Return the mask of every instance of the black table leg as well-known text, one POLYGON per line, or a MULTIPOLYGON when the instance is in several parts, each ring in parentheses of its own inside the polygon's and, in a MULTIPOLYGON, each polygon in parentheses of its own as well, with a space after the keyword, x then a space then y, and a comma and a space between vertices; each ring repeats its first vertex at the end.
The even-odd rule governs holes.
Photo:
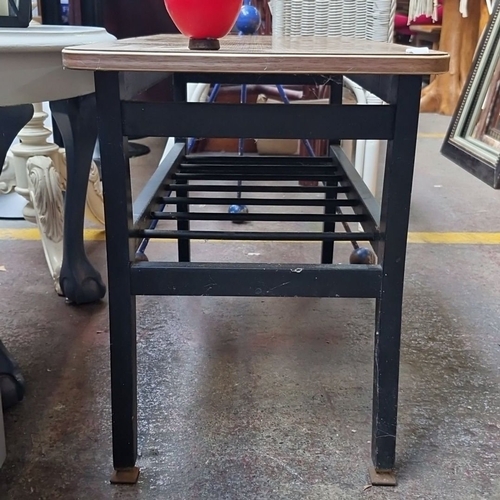
MULTIPOLYGON (((1 171, 8 151, 14 139, 25 125, 31 120, 34 110, 31 104, 5 107, 0 107, 0 173, 1 171)), ((0 342, 0 388, 2 396, 2 405, 4 409, 14 405, 23 399, 24 395, 24 381, 18 365, 8 352, 4 345, 0 342)))
POLYGON ((85 96, 51 102, 50 105, 53 116, 58 126, 65 146, 67 161, 67 182, 65 204, 63 262, 60 275, 60 283, 63 294, 69 302, 79 304, 96 302, 104 297, 106 290, 100 274, 89 261, 85 253, 83 233, 84 229, 84 217, 88 180, 92 158, 97 136, 95 94, 85 96))
POLYGON ((131 294, 130 271, 130 264, 135 259, 135 247, 131 246, 129 239, 129 231, 132 226, 132 208, 130 170, 125 139, 122 134, 122 121, 118 73, 97 72, 95 78, 99 113, 98 117, 102 164, 102 173, 105 197, 109 202, 105 204, 105 218, 113 223, 108 225, 106 242, 108 259, 109 293, 109 319, 111 355, 112 424, 114 473, 110 482, 121 484, 133 484, 138 480, 139 470, 135 465, 137 457, 137 375, 136 352, 136 311, 135 296, 131 294))
MULTIPOLYGON (((179 102, 187 102, 187 81, 182 75, 176 74, 173 76, 174 94, 174 101, 179 102)), ((190 262, 191 258, 191 247, 189 239, 178 239, 178 256, 179 262, 190 262)), ((177 229, 180 231, 189 231, 190 227, 190 222, 187 218, 186 220, 179 219, 177 223, 177 229)), ((179 203, 177 210, 182 213, 186 214, 189 212, 190 208, 188 203, 179 203)), ((187 198, 189 193, 188 191, 179 189, 177 192, 177 196, 183 198, 187 198)), ((176 137, 175 142, 182 142, 186 143, 186 138, 176 137)), ((188 181, 179 180, 178 183, 187 185, 188 181)))
POLYGON ((394 473, 395 460, 400 350, 401 324, 404 274, 409 216, 419 112, 421 77, 415 76, 394 77, 391 92, 391 103, 397 103, 394 125, 394 137, 388 144, 381 210, 381 239, 379 249, 379 261, 383 266, 381 296, 377 301, 374 364, 372 451, 374 467, 370 471, 371 480, 373 485, 395 485, 396 481, 394 473))
MULTIPOLYGON (((343 77, 334 77, 330 83, 330 98, 329 100, 331 105, 337 105, 342 104, 343 92, 343 77)), ((321 263, 326 264, 332 264, 334 257, 334 241, 322 241, 321 263)), ((332 201, 333 203, 325 205, 324 213, 330 215, 334 215, 337 210, 335 203, 337 196, 334 192, 325 193, 325 198, 332 201)), ((335 232, 336 226, 335 222, 325 222, 323 226, 323 232, 335 232)), ((333 187, 338 186, 338 182, 327 181, 324 186, 333 187)), ((340 145, 341 141, 339 140, 333 140, 329 141, 329 146, 340 145)))

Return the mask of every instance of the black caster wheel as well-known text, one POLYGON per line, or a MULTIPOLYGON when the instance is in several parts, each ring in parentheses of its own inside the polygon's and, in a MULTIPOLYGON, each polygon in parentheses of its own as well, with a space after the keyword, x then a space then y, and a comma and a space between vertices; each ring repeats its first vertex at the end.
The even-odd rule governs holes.
POLYGON ((24 386, 24 380, 21 374, 16 374, 16 376, 8 374, 0 374, 0 387, 2 402, 2 408, 5 410, 17 404, 23 400, 25 391, 24 386))

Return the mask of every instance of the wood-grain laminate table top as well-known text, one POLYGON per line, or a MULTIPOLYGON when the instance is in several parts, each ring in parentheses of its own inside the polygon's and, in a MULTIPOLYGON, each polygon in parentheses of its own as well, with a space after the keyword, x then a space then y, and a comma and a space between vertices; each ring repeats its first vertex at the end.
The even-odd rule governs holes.
POLYGON ((435 74, 447 72, 449 67, 449 54, 432 50, 427 53, 407 53, 408 47, 395 44, 345 38, 312 37, 240 36, 231 35, 221 39, 221 49, 216 51, 194 51, 188 49, 188 39, 181 35, 170 35, 166 34, 119 40, 82 46, 68 47, 63 50, 63 63, 66 68, 96 71, 137 71, 231 73, 347 74, 401 74, 406 75, 435 74))

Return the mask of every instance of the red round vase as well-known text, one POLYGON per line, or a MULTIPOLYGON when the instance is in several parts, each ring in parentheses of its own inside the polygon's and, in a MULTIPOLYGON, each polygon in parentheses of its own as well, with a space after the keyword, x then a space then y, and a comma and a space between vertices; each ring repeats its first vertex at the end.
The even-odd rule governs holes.
POLYGON ((168 12, 173 21, 181 33, 186 36, 196 40, 213 39, 218 39, 224 37, 230 32, 236 21, 240 11, 242 3, 242 0, 164 0, 165 5, 168 12))

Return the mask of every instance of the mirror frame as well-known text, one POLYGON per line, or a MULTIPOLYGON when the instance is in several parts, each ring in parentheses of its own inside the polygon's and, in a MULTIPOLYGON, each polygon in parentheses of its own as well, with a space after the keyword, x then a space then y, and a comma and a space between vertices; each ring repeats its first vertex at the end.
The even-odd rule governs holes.
MULTIPOLYGON (((451 122, 440 152, 447 158, 493 188, 500 189, 500 143, 485 134, 493 108, 497 111, 500 104, 500 1, 497 1, 489 21, 478 44, 470 72, 451 122), (470 130, 478 128, 481 130, 481 138, 474 137, 470 130)), ((497 118, 500 124, 500 111, 497 118)))

